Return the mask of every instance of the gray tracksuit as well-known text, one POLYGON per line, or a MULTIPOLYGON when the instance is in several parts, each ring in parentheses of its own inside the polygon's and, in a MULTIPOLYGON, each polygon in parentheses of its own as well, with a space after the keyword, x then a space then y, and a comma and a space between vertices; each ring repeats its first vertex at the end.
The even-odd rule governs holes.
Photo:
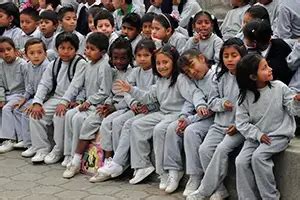
POLYGON ((6 103, 2 110, 2 130, 0 133, 0 138, 15 140, 20 139, 21 135, 16 137, 16 129, 14 121, 13 106, 16 103, 21 99, 25 91, 25 75, 27 71, 27 65, 26 61, 20 58, 16 58, 14 62, 10 64, 6 63, 4 60, 0 61, 0 101, 6 103))
POLYGON ((213 61, 215 62, 213 63, 218 63, 219 61, 219 53, 221 48, 223 44, 223 40, 216 35, 217 34, 212 33, 212 35, 206 40, 202 40, 197 43, 194 42, 193 37, 190 37, 185 46, 185 51, 189 49, 194 48, 198 49, 208 60, 213 61))
POLYGON ((3 32, 2 36, 8 37, 14 40, 16 38, 20 37, 20 36, 22 33, 23 32, 21 28, 20 30, 20 28, 15 26, 15 27, 9 29, 5 29, 4 34, 3 32))
POLYGON ((158 8, 152 5, 148 8, 147 13, 151 12, 157 14, 161 14, 162 12, 161 8, 158 8))
POLYGON ((132 168, 143 168, 151 166, 149 155, 151 151, 149 141, 153 136, 153 143, 155 155, 156 167, 157 174, 163 174, 163 167, 164 145, 166 131, 169 124, 177 119, 178 119, 182 106, 185 100, 191 101, 196 107, 206 105, 206 104, 201 90, 197 89, 193 83, 191 83, 185 75, 181 74, 177 77, 177 82, 171 87, 169 87, 170 83, 170 79, 163 78, 159 78, 156 84, 151 89, 149 92, 143 92, 134 87, 131 92, 132 96, 136 97, 140 102, 146 104, 158 101, 160 105, 160 111, 152 113, 134 121, 132 125, 132 134, 130 139, 131 149, 131 160, 132 168))
POLYGON ((37 103, 42 105, 45 112, 41 120, 37 120, 30 117, 30 128, 32 140, 32 146, 36 148, 38 152, 42 152, 47 153, 51 150, 51 145, 48 136, 47 131, 47 127, 53 123, 54 127, 54 138, 55 146, 52 150, 57 154, 62 154, 63 150, 64 126, 65 116, 61 117, 55 115, 55 110, 58 104, 66 104, 75 99, 78 94, 84 83, 85 70, 87 65, 86 61, 81 60, 77 63, 74 77, 70 83, 68 76, 69 63, 63 62, 56 78, 57 84, 54 92, 47 101, 47 96, 51 93, 53 85, 53 72, 54 60, 49 64, 43 75, 32 103, 37 103))
POLYGON ((300 42, 296 42, 294 46, 291 53, 288 55, 287 60, 288 65, 291 70, 295 71, 295 73, 292 78, 289 84, 289 88, 290 87, 295 90, 299 92, 300 90, 300 56, 299 58, 300 52, 300 42))
POLYGON ((85 79, 84 85, 81 94, 83 95, 77 97, 77 100, 85 101, 91 104, 90 108, 86 111, 79 112, 78 107, 70 110, 66 113, 65 123, 64 140, 64 155, 73 155, 75 151, 82 126, 83 122, 87 118, 89 114, 94 113, 96 106, 104 103, 104 102, 111 94, 113 73, 112 69, 108 62, 109 58, 106 53, 97 63, 93 64, 91 63, 87 66, 84 79, 85 79))
POLYGON ((219 81, 215 80, 213 82, 213 87, 210 94, 209 101, 209 108, 216 113, 215 114, 214 124, 210 128, 199 150, 200 159, 204 174, 200 187, 198 189, 201 195, 206 196, 211 196, 214 192, 218 191, 222 196, 226 194, 226 189, 223 184, 223 181, 227 174, 228 158, 228 154, 231 152, 244 141, 244 137, 238 132, 232 136, 226 134, 226 130, 230 125, 234 125, 235 119, 236 104, 238 97, 239 91, 235 76, 228 72, 222 75, 219 81), (226 100, 230 101, 234 106, 232 111, 225 111, 224 104, 226 100))
MULTIPOLYGON (((167 43, 168 44, 169 44, 175 47, 180 54, 183 53, 184 49, 185 46, 188 39, 186 36, 179 32, 175 30, 171 37, 169 39, 167 43)), ((164 45, 163 43, 162 45, 164 45)))
POLYGON ((29 35, 26 34, 26 33, 22 31, 20 35, 16 38, 12 38, 15 39, 16 43, 16 48, 20 49, 20 50, 24 51, 24 48, 26 43, 29 39, 36 38, 41 38, 41 36, 42 36, 40 31, 39 28, 35 28, 37 29, 32 33, 29 35))
POLYGON ((276 187, 275 178, 273 172, 273 168, 274 164, 272 160, 272 156, 286 149, 290 140, 294 135, 296 125, 293 115, 300 115, 300 103, 293 99, 295 93, 283 83, 279 81, 271 81, 271 87, 267 86, 259 90, 260 94, 258 101, 254 103, 254 96, 252 92, 247 92, 246 97, 242 104, 237 107, 236 118, 236 123, 237 129, 245 136, 246 141, 239 155, 236 159, 237 181, 237 189, 239 199, 247 199, 251 200, 260 199, 280 199, 280 194, 276 187), (262 134, 267 134, 271 139, 271 144, 267 145, 260 142, 262 134))

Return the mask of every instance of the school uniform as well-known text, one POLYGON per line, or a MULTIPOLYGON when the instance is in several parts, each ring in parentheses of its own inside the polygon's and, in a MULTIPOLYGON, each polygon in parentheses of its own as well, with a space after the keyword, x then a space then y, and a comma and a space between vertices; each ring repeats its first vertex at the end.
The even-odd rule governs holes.
POLYGON ((15 130, 16 130, 14 121, 13 106, 15 104, 22 98, 25 91, 25 76, 27 69, 27 65, 26 61, 22 59, 17 57, 13 63, 9 64, 4 61, 5 60, 0 61, 0 101, 6 103, 2 109, 2 130, 0 133, 0 138, 12 140, 19 140, 22 136, 16 136, 15 130))
POLYGON ((254 100, 254 93, 247 91, 245 99, 242 104, 237 107, 236 120, 237 129, 245 136, 246 140, 240 153, 236 159, 237 189, 239 199, 280 199, 280 193, 276 187, 276 183, 273 171, 274 164, 272 160, 273 155, 283 151, 288 147, 289 142, 294 135, 296 128, 295 118, 292 116, 300 114, 300 103, 294 99, 295 93, 283 83, 279 81, 271 81, 271 86, 266 86, 259 90, 260 96, 256 103, 254 100), (267 145, 260 142, 262 134, 267 134, 271 139, 271 144, 267 145))
POLYGON ((151 13, 149 12, 157 14, 162 14, 162 11, 160 7, 156 7, 152 5, 148 8, 147 13, 151 13))
POLYGON ((7 29, 5 29, 5 30, 2 35, 2 36, 7 37, 8 37, 14 40, 14 39, 19 37, 23 31, 22 30, 21 28, 14 26, 14 27, 7 29))
POLYGON ((131 43, 133 55, 134 56, 135 49, 138 43, 141 39, 143 39, 142 35, 140 34, 135 37, 137 38, 133 38, 135 39, 131 41, 131 43))
POLYGON ((199 50, 207 59, 213 63, 218 63, 219 61, 219 56, 220 50, 223 44, 223 40, 216 35, 217 34, 212 33, 210 37, 206 40, 200 40, 199 42, 195 43, 193 37, 190 37, 185 46, 185 51, 189 49, 195 48, 199 50))
POLYGON ((235 125, 235 115, 236 107, 239 91, 235 76, 228 72, 223 74, 219 81, 213 79, 213 84, 209 99, 209 108, 215 113, 214 124, 210 128, 202 144, 200 145, 199 152, 201 164, 204 172, 204 176, 198 189, 198 192, 203 196, 211 196, 215 192, 221 193, 222 198, 228 196, 227 190, 223 184, 223 181, 227 174, 228 160, 228 154, 234 150, 237 147, 243 143, 244 137, 238 132, 232 136, 227 135, 226 132, 230 125, 235 125), (225 111, 224 103, 228 99, 234 106, 232 111, 225 111))
MULTIPOLYGON (((122 10, 120 9, 118 9, 113 12, 113 16, 115 21, 115 27, 117 31, 120 30, 121 30, 122 22, 124 16, 125 16, 122 10)), ((144 13, 140 10, 137 8, 136 8, 134 4, 128 4, 127 13, 136 13, 141 17, 142 17, 144 13)))
POLYGON ((24 32, 22 31, 20 35, 18 36, 20 37, 14 38, 16 42, 15 41, 16 45, 16 48, 21 50, 24 51, 24 48, 26 43, 29 39, 36 38, 41 38, 42 35, 38 27, 37 27, 34 32, 33 32, 29 35, 28 35, 24 32))
POLYGON ((53 77, 54 71, 53 73, 55 61, 52 61, 48 66, 43 75, 33 100, 33 104, 37 103, 43 106, 45 113, 41 119, 37 120, 30 117, 30 127, 33 147, 39 152, 44 154, 49 153, 51 149, 51 145, 48 136, 47 131, 47 127, 53 123, 54 127, 53 140, 54 138, 55 145, 52 150, 56 155, 61 155, 63 151, 64 126, 65 116, 61 117, 55 115, 55 111, 58 104, 66 104, 75 98, 78 94, 80 89, 83 85, 84 81, 85 70, 87 63, 83 60, 79 60, 76 66, 75 74, 71 81, 69 79, 69 71, 70 63, 62 62, 60 69, 57 75, 57 77, 53 77), (53 87, 53 79, 56 78, 57 84, 55 89, 54 94, 51 94, 53 87), (51 95, 47 101, 46 97, 49 93, 51 95))
POLYGON ((112 32, 112 33, 109 38, 109 47, 108 50, 112 44, 119 36, 116 32, 112 32))
POLYGON ((174 31, 174 32, 166 43, 164 43, 161 45, 169 44, 175 47, 180 54, 183 53, 184 49, 185 46, 188 39, 187 36, 183 35, 184 34, 177 32, 179 31, 174 31))
POLYGON ((47 38, 43 35, 41 35, 41 39, 44 43, 46 45, 46 49, 49 49, 50 47, 50 45, 54 38, 54 35, 48 38, 47 38))
POLYGON ((295 73, 292 78, 289 84, 289 87, 294 90, 298 92, 300 91, 300 69, 299 71, 300 63, 300 56, 299 58, 300 52, 300 44, 299 42, 294 45, 294 46, 291 53, 288 56, 286 60, 287 60, 288 67, 293 71, 295 72, 295 73))
POLYGON ((221 32, 223 36, 223 40, 225 41, 232 37, 234 37, 242 28, 243 17, 246 11, 250 6, 248 3, 247 5, 237 8, 235 8, 231 10, 228 11, 222 24, 220 27, 221 32))
POLYGON ((150 91, 146 92, 141 91, 135 88, 129 93, 142 103, 146 104, 156 102, 160 103, 160 111, 152 113, 134 121, 132 125, 130 141, 131 149, 131 164, 134 169, 144 168, 152 166, 149 156, 151 152, 149 141, 153 136, 153 146, 155 155, 156 167, 156 172, 160 175, 164 173, 163 167, 164 147, 165 135, 169 124, 178 119, 182 106, 185 100, 192 100, 197 107, 205 104, 203 97, 202 92, 195 87, 188 79, 185 75, 181 74, 177 77, 177 82, 171 87, 169 87, 170 83, 170 79, 164 78, 159 78, 156 84, 152 87, 150 91))

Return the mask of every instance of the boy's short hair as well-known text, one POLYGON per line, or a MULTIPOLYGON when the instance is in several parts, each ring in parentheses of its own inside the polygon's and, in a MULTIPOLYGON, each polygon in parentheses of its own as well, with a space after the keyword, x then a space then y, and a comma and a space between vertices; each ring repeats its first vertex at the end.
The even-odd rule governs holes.
POLYGON ((40 20, 39 14, 37 10, 31 7, 28 7, 24 9, 20 12, 20 15, 26 15, 30 16, 33 20, 37 22, 38 21, 40 20))
POLYGON ((67 7, 63 7, 59 10, 58 15, 59 22, 60 20, 61 22, 63 18, 67 12, 72 12, 76 14, 76 12, 74 8, 70 6, 65 6, 67 7))
POLYGON ((0 36, 0 44, 6 42, 11 45, 14 49, 16 49, 14 41, 10 38, 5 36, 0 36))
POLYGON ((54 23, 52 24, 58 24, 58 16, 56 12, 50 10, 47 10, 43 11, 40 15, 40 19, 45 19, 50 20, 54 23))
POLYGON ((142 27, 141 18, 138 14, 134 13, 129 13, 123 17, 122 22, 122 26, 125 23, 127 23, 132 26, 136 28, 138 32, 140 32, 142 27))
POLYGON ((102 9, 99 13, 95 15, 94 20, 94 24, 96 28, 97 24, 97 23, 99 20, 103 20, 107 19, 109 21, 113 28, 115 24, 113 15, 108 11, 103 9, 102 9))
POLYGON ((100 51, 104 51, 103 50, 107 51, 109 46, 109 40, 107 36, 102 33, 98 32, 93 32, 95 33, 91 33, 88 37, 86 41, 86 43, 89 43, 96 46, 100 51))
POLYGON ((141 19, 141 23, 143 26, 144 23, 151 22, 151 24, 154 18, 157 14, 156 14, 152 12, 148 12, 150 13, 146 13, 141 19))
POLYGON ((79 49, 79 44, 80 42, 78 36, 76 34, 68 32, 62 32, 58 34, 55 40, 55 46, 57 50, 59 46, 64 42, 70 42, 73 47, 74 47, 76 51, 79 49))
POLYGON ((93 18, 102 10, 104 9, 100 6, 98 5, 94 5, 88 9, 87 14, 93 16, 93 18))
POLYGON ((27 54, 28 49, 31 45, 38 44, 42 44, 42 46, 45 52, 47 51, 46 45, 45 44, 41 39, 37 38, 32 38, 28 40, 25 44, 25 54, 27 54))

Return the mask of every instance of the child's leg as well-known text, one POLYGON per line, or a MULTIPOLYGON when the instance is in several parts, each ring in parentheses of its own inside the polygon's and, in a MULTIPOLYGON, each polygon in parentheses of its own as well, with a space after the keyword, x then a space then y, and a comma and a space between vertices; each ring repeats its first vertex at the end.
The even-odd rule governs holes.
POLYGON ((236 182, 238 197, 240 199, 251 199, 255 200, 259 199, 259 194, 258 189, 256 185, 255 178, 251 165, 251 161, 253 153, 256 150, 260 143, 258 141, 254 141, 246 140, 241 151, 237 157, 235 161, 236 169, 236 182))
POLYGON ((122 129, 126 121, 131 118, 135 116, 134 112, 130 110, 113 119, 112 126, 112 134, 113 150, 116 151, 118 146, 122 129))
POLYGON ((65 115, 63 116, 58 116, 55 114, 53 118, 53 122, 54 128, 53 138, 55 143, 55 145, 52 150, 51 152, 60 157, 64 156, 63 155, 64 145, 63 147, 64 141, 64 132, 65 126, 64 128, 65 122, 65 115))
POLYGON ((73 133, 72 130, 73 125, 72 120, 73 122, 73 118, 79 111, 77 107, 72 109, 66 112, 65 121, 64 139, 64 156, 71 156, 72 144, 73 133))
POLYGON ((280 194, 276 187, 276 183, 275 178, 273 172, 273 168, 274 164, 272 158, 273 155, 279 153, 283 151, 287 148, 289 143, 289 139, 288 138, 283 136, 281 137, 275 137, 269 136, 271 139, 271 144, 269 145, 264 144, 260 144, 258 148, 254 151, 252 158, 252 163, 251 161, 253 171, 255 176, 256 183, 261 197, 263 199, 274 199, 279 200, 280 196, 280 194))
MULTIPOLYGON (((32 145, 31 140, 31 138, 29 126, 29 116, 24 112, 20 113, 22 114, 21 119, 21 133, 25 147, 30 147, 32 145)), ((23 110, 27 108, 31 105, 32 101, 29 101, 20 109, 23 110)))

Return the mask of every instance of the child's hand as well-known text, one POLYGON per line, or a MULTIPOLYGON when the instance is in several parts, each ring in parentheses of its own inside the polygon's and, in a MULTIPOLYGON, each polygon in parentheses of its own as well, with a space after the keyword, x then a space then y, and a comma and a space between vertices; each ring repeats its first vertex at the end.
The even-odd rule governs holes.
POLYGON ((6 102, 0 101, 0 109, 2 109, 4 107, 5 103, 6 102))
POLYGON ((55 115, 60 116, 58 117, 63 117, 65 114, 67 110, 67 106, 63 104, 58 104, 55 111, 55 115))
POLYGON ((177 127, 176 130, 177 135, 182 136, 184 132, 184 131, 188 124, 186 119, 184 118, 180 118, 178 121, 177 127))
POLYGON ((101 105, 97 107, 96 112, 97 113, 102 117, 104 118, 108 116, 110 114, 116 110, 116 109, 113 105, 107 104, 103 104, 105 105, 101 105))
POLYGON ((91 105, 90 103, 85 101, 84 103, 80 105, 78 109, 79 109, 80 112, 87 111, 88 109, 91 105))
POLYGON ((224 103, 224 107, 226 111, 230 111, 231 112, 232 111, 234 106, 233 105, 229 100, 226 100, 224 103))
POLYGON ((294 96, 294 100, 296 101, 300 101, 300 94, 298 94, 294 96))
POLYGON ((145 105, 139 105, 138 108, 138 114, 147 114, 149 111, 147 106, 145 105))
POLYGON ((25 98, 21 98, 23 99, 20 99, 17 103, 13 105, 13 109, 19 109, 24 105, 27 100, 25 98))
POLYGON ((32 112, 33 107, 32 103, 31 105, 24 109, 22 112, 26 113, 26 115, 30 115, 31 111, 32 112))
POLYGON ((33 104, 32 109, 30 114, 33 119, 38 120, 42 118, 45 113, 44 109, 43 108, 40 104, 33 104))
POLYGON ((196 33, 193 38, 193 42, 195 43, 199 43, 201 39, 200 34, 198 33, 196 33))
POLYGON ((130 84, 125 81, 121 80, 117 80, 113 85, 113 90, 117 91, 119 93, 126 92, 130 92, 130 91, 132 87, 130 84))
POLYGON ((197 114, 201 117, 205 117, 210 115, 211 113, 211 112, 208 108, 204 107, 199 107, 197 110, 197 114))
POLYGON ((69 110, 70 109, 77 107, 79 104, 75 101, 71 101, 68 106, 69 110))
POLYGON ((236 134, 237 132, 237 130, 235 126, 233 125, 231 125, 227 128, 226 133, 227 134, 230 136, 232 136, 236 134))
POLYGON ((266 143, 264 144, 270 145, 271 143, 271 139, 268 135, 264 134, 263 134, 260 139, 261 144, 262 143, 266 143))
POLYGON ((23 51, 19 50, 16 51, 16 56, 22 58, 26 58, 25 53, 23 51))
POLYGON ((181 1, 182 0, 172 0, 172 4, 175 5, 179 5, 181 1))
POLYGON ((138 103, 135 103, 130 106, 131 111, 132 111, 136 114, 138 114, 139 110, 138 112, 138 103))

